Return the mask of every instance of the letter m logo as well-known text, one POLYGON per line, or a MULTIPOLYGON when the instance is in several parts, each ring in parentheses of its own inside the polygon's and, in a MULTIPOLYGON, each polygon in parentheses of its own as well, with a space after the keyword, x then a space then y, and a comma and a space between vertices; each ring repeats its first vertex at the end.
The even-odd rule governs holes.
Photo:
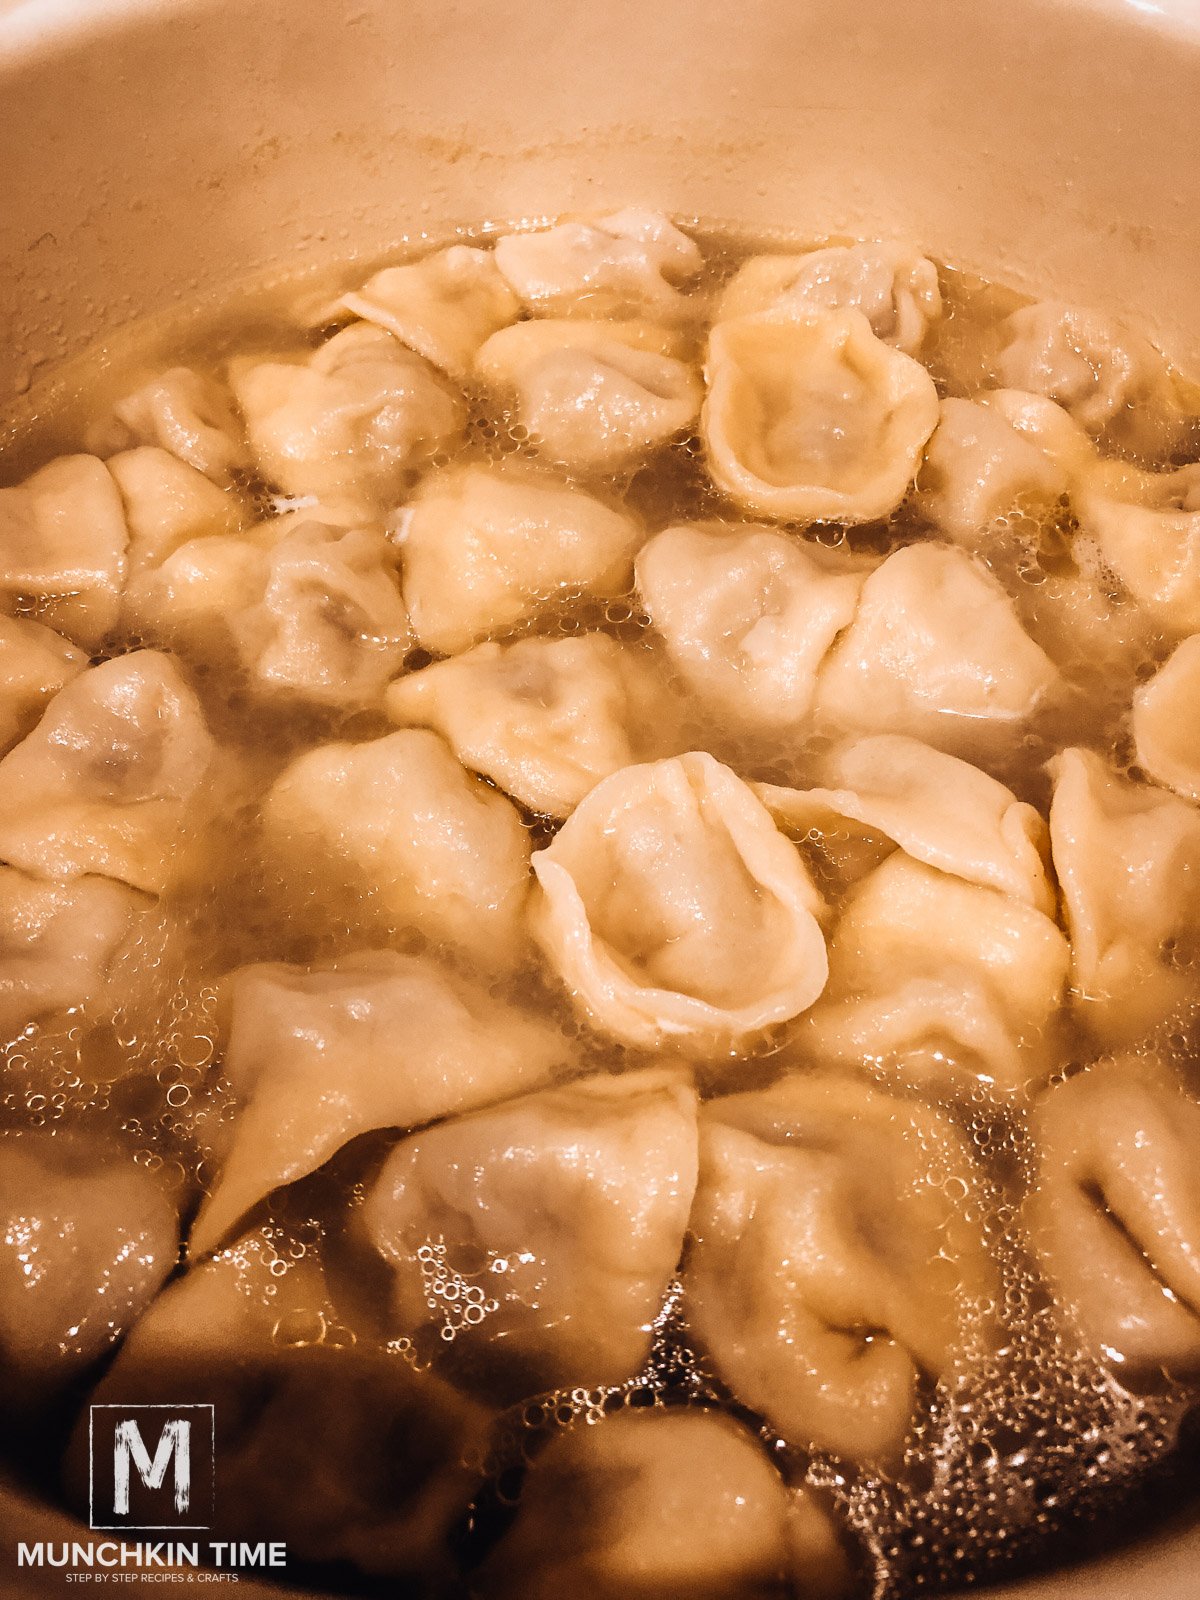
POLYGON ((94 1529, 174 1530, 210 1527, 213 1492, 214 1417, 211 1405, 98 1405, 91 1408, 89 1435, 90 1459, 90 1526, 94 1529))
POLYGON ((174 1506, 177 1514, 182 1515, 189 1510, 191 1478, 190 1457, 190 1420, 177 1418, 164 1423, 153 1459, 149 1456, 137 1420, 125 1420, 117 1424, 114 1437, 114 1480, 113 1511, 118 1517, 130 1514, 130 1468, 134 1465, 142 1482, 148 1489, 157 1490, 163 1486, 169 1464, 174 1460, 174 1506))

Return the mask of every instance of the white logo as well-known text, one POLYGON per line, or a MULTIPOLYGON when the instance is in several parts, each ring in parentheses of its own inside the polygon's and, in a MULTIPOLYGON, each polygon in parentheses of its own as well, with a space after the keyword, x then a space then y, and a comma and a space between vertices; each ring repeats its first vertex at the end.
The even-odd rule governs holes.
POLYGON ((207 1528, 212 1499, 214 1419, 212 1405, 95 1405, 91 1407, 89 1434, 90 1527, 95 1530, 137 1529, 158 1531, 207 1528))

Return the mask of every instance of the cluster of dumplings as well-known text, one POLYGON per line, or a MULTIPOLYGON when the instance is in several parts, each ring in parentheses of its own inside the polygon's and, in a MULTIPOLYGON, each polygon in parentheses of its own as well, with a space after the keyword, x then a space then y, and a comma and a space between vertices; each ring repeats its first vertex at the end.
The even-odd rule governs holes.
MULTIPOLYGON (((296 917, 334 929, 313 959, 265 959, 211 972, 222 1118, 202 1174, 133 1163, 114 1132, 9 1128, 0 1165, 0 1399, 19 1412, 90 1392, 103 1403, 215 1399, 219 1529, 288 1540, 294 1559, 445 1585, 470 1549, 470 1592, 497 1597, 833 1596, 851 1591, 863 1563, 803 1470, 819 1454, 846 1472, 899 1469, 932 1385, 952 1386, 1004 1345, 1004 1271, 986 1217, 1008 1195, 1017 1253, 1041 1274, 1067 1338, 1130 1387, 1200 1370, 1200 1103, 1178 1060, 1200 986, 1200 465, 1182 461, 1196 432, 1186 388, 1151 346, 1111 319, 1054 303, 1028 304, 980 332, 977 376, 954 368, 939 270, 912 249, 860 244, 752 256, 719 282, 694 240, 661 215, 634 210, 446 249, 380 271, 326 309, 303 350, 241 352, 218 373, 176 366, 147 376, 94 423, 87 452, 58 457, 0 495, 0 1028, 28 1045, 51 1019, 137 1017, 148 933, 229 872, 227 818, 250 807, 253 851, 296 917), (462 1540, 508 1419, 563 1391, 592 1400, 531 1459, 508 1521, 479 1551, 462 1540), (682 1327, 726 1405, 610 1408, 682 1327), (269 1205, 360 1149, 371 1156, 316 1239, 261 1224, 269 1205), (648 518, 633 491, 662 464, 703 458, 703 516, 648 518), (980 1105, 1024 1129, 1028 1159, 1019 1178, 989 1169, 969 1133, 980 1105), (479 418, 506 418, 517 446, 489 451, 479 418), (295 730, 280 757, 256 746, 273 727, 295 730)), ((87 1461, 77 1432, 62 1470, 77 1505, 87 1461)))

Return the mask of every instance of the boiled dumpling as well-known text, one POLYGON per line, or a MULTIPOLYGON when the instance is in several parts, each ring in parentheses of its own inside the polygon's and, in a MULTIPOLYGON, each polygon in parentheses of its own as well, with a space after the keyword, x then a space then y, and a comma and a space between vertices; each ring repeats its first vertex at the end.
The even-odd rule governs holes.
POLYGON ((1155 676, 1134 694, 1132 714, 1132 731, 1138 764, 1148 775, 1193 802, 1200 802, 1200 635, 1194 635, 1180 643, 1155 676))
POLYGON ((235 534, 243 523, 242 509, 236 497, 166 450, 148 446, 125 451, 110 458, 106 464, 122 495, 129 532, 128 567, 131 575, 159 565, 182 544, 201 536, 235 534))
POLYGON ((483 1569, 480 1592, 490 1600, 682 1600, 732 1600, 797 1593, 804 1600, 835 1600, 849 1589, 849 1565, 832 1518, 807 1489, 786 1487, 759 1441, 733 1419, 718 1412, 655 1408, 617 1412, 593 1427, 577 1423, 553 1438, 529 1469, 515 1522, 483 1569))
POLYGON ((685 1069, 654 1069, 599 1076, 529 1096, 415 1135, 396 1147, 366 1202, 366 1227, 392 1272, 390 1327, 457 1382, 508 1401, 559 1387, 618 1384, 636 1373, 650 1354, 653 1331, 679 1260, 696 1182, 696 1091, 685 1069))
POLYGON ((811 712, 821 663, 836 639, 856 614, 864 573, 833 564, 824 550, 770 530, 679 524, 654 535, 635 562, 637 588, 642 604, 689 688, 724 718, 757 731, 796 728, 811 712))
POLYGON ((1192 965, 1200 953, 1200 811, 1181 799, 1149 786, 1128 782, 1109 769, 1099 756, 1084 749, 1068 749, 1054 760, 1055 791, 1049 817, 1053 862, 1062 890, 1072 955, 1072 981, 1080 1019, 1106 1046, 1127 1043, 1168 1018, 1194 991, 1192 965))
POLYGON ((795 847, 778 831, 761 802, 733 772, 702 752, 618 771, 590 792, 548 847, 532 858, 538 886, 530 916, 535 937, 582 1012, 602 1029, 633 1045, 675 1045, 694 1053, 721 1053, 808 1008, 820 994, 828 974, 824 940, 817 920, 820 900, 795 847))
POLYGON ((253 1206, 274 1190, 314 1171, 351 1139, 376 1128, 408 1128, 537 1087, 564 1064, 565 1044, 556 1029, 523 1013, 432 962, 393 951, 371 951, 310 969, 269 963, 244 967, 224 981, 221 1004, 227 1020, 224 1070, 239 1109, 230 1146, 192 1232, 188 1247, 193 1256, 214 1248, 253 1206))
POLYGON ((830 1449, 857 1461, 893 1458, 900 1452, 911 1423, 918 1374, 947 1379, 965 1352, 990 1342, 997 1282, 982 1232, 980 1182, 965 1140, 945 1118, 918 1102, 890 1097, 849 1078, 792 1073, 769 1089, 710 1101, 702 1110, 699 1181, 684 1283, 689 1322, 733 1394, 794 1446, 830 1449))
MULTIPOLYGON (((92 1404, 118 1406, 201 1404, 213 1406, 214 1444, 213 1501, 204 1507, 207 1539, 286 1542, 288 1561, 335 1564, 402 1580, 399 1593, 433 1592, 453 1571, 447 1537, 477 1489, 493 1417, 488 1411, 381 1347, 335 1293, 323 1258, 329 1248, 283 1236, 278 1255, 254 1234, 171 1284, 139 1322, 93 1395, 92 1404)), ((88 1413, 86 1408, 63 1473, 71 1496, 86 1509, 88 1492, 88 1413)), ((130 1488, 135 1517, 141 1486, 135 1474, 130 1488)))
POLYGON ((24 618, 0 616, 0 754, 8 749, 33 728, 50 700, 88 665, 88 656, 60 635, 39 623, 24 618))
POLYGON ((512 399, 517 419, 543 456, 578 471, 606 471, 639 463, 650 451, 691 426, 699 413, 703 392, 699 377, 683 358, 681 340, 652 323, 547 319, 520 322, 495 334, 476 354, 475 371, 490 389, 512 399))
POLYGON ((400 725, 430 727, 442 734, 463 764, 486 777, 535 813, 565 818, 599 780, 620 769, 661 752, 669 743, 666 697, 643 655, 600 633, 565 638, 536 637, 505 645, 487 643, 398 679, 386 693, 386 712, 400 725))
POLYGON ((33 732, 0 761, 0 860, 43 877, 73 877, 89 873, 120 879, 147 892, 160 893, 169 880, 198 801, 217 756, 198 701, 169 657, 154 651, 138 651, 87 670, 59 693, 33 732))
POLYGON ((1200 465, 1163 473, 1149 473, 1108 462, 1094 470, 1074 500, 1082 533, 1094 539, 1105 561, 1137 603, 1158 626, 1177 637, 1200 631, 1200 465))
POLYGON ((339 306, 382 328, 460 383, 470 376, 473 359, 483 342, 517 317, 520 304, 499 271, 492 252, 458 244, 408 264, 384 268, 373 275, 361 289, 344 295, 339 306))
POLYGON ((0 1147, 0 1392, 7 1412, 30 1410, 75 1380, 124 1338, 175 1266, 178 1254, 177 1200, 146 1167, 133 1164, 127 1152, 108 1145, 88 1143, 60 1132, 6 1137, 0 1147))
POLYGON ((513 966, 523 950, 522 917, 529 884, 529 836, 511 803, 461 767, 445 743, 433 732, 413 728, 359 744, 337 743, 314 747, 295 758, 271 788, 263 803, 263 824, 270 847, 291 872, 306 871, 321 887, 321 900, 346 898, 356 914, 369 918, 373 913, 436 942, 446 941, 489 968, 513 966))
POLYGON ((663 321, 685 320, 694 308, 677 286, 696 276, 703 263, 698 246, 661 214, 631 208, 593 222, 564 222, 544 231, 512 234, 498 239, 494 258, 502 275, 524 304, 540 315, 607 318, 651 315, 663 321))
POLYGON ((114 414, 96 441, 99 453, 106 455, 141 445, 160 446, 219 485, 227 484, 235 471, 248 465, 248 456, 232 403, 218 383, 185 366, 174 367, 155 375, 116 404, 114 414))
POLYGON ((742 509, 778 518, 858 523, 886 517, 900 504, 917 474, 924 447, 938 421, 938 399, 932 378, 918 362, 878 340, 862 312, 851 310, 803 316, 771 311, 718 323, 710 334, 705 370, 708 391, 700 422, 711 473, 718 486, 742 509))
POLYGON ((551 604, 584 592, 606 598, 626 592, 632 576, 633 557, 644 535, 633 516, 546 476, 525 470, 471 465, 429 479, 405 511, 401 528, 405 594, 415 635, 428 650, 450 654, 510 627, 551 604))
POLYGON ((1200 1108, 1158 1062, 1134 1059, 1103 1062, 1045 1093, 1030 1122, 1035 1157, 1034 1188, 1026 1208, 1026 1222, 1051 1288, 1091 1351, 1123 1377, 1137 1378, 1160 1366, 1175 1374, 1200 1369, 1200 1108))
POLYGON ((718 320, 773 310, 804 316, 851 309, 864 313, 877 337, 910 355, 917 355, 930 326, 941 318, 942 303, 935 264, 917 252, 895 244, 877 243, 826 247, 801 254, 752 256, 735 274, 721 295, 718 320))
POLYGON ((92 455, 59 456, 15 488, 0 489, 0 596, 33 604, 40 619, 86 648, 96 647, 116 622, 126 573, 127 525, 120 493, 104 463, 92 455))
POLYGON ((1026 634, 1005 591, 983 566, 960 550, 922 542, 897 550, 866 578, 855 619, 834 646, 820 670, 815 711, 818 719, 846 731, 904 733, 955 754, 981 753, 1007 742, 1051 699, 1060 681, 1053 663, 1026 634))
POLYGON ((467 417, 463 399, 429 363, 383 330, 362 322, 345 329, 316 350, 306 362, 273 360, 237 363, 230 377, 259 469, 271 483, 291 496, 313 496, 354 509, 367 518, 371 512, 397 503, 414 472, 458 440, 467 417))

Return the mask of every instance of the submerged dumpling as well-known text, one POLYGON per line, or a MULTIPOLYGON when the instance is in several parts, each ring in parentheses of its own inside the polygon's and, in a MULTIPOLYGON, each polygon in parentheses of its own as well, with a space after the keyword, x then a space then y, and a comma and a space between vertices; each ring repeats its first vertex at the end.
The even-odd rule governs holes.
POLYGON ((1082 533, 1096 541, 1104 560, 1139 606, 1161 628, 1176 637, 1200 631, 1200 465, 1162 473, 1147 473, 1109 462, 1094 470, 1074 499, 1082 533))
POLYGON ((224 982, 221 1003, 226 1016, 224 1070, 239 1108, 231 1142, 188 1242, 192 1256, 214 1249, 251 1208, 275 1189, 313 1172, 355 1136, 382 1127, 408 1128, 537 1087, 564 1064, 565 1044, 559 1032, 432 962, 393 951, 369 951, 310 969, 271 962, 242 968, 224 982))
POLYGON ((856 613, 865 575, 832 564, 826 552, 775 531, 686 524, 669 527, 651 538, 636 558, 636 584, 641 602, 689 688, 724 718, 763 732, 797 727, 812 709, 821 661, 856 613))
POLYGON ((1134 694, 1131 723, 1137 762, 1148 775, 1193 802, 1200 802, 1200 634, 1184 640, 1150 680, 1134 694))
POLYGON ((122 495, 129 532, 128 567, 131 575, 160 564, 185 542, 203 536, 236 534, 242 525, 243 515, 238 499, 229 491, 218 486, 193 467, 162 448, 147 446, 126 451, 110 458, 106 464, 122 495))
POLYGON ((488 1561, 482 1576, 482 1593, 490 1600, 634 1600, 680 1600, 684 1596, 729 1600, 796 1592, 806 1600, 835 1600, 849 1588, 849 1567, 832 1518, 807 1489, 786 1487, 759 1441, 728 1415, 693 1408, 619 1411, 595 1426, 576 1424, 556 1435, 534 1461, 524 1482, 516 1521, 488 1561))
POLYGON ((522 917, 529 884, 530 838, 511 803, 480 780, 465 772, 441 738, 424 729, 408 729, 363 743, 334 743, 311 748, 294 759, 272 786, 263 803, 263 825, 270 848, 292 873, 310 873, 325 898, 348 899, 362 916, 374 912, 403 928, 413 928, 433 943, 445 941, 491 969, 512 966, 523 951, 522 917))
POLYGON ((532 1095, 417 1134, 397 1146, 367 1200, 365 1218, 372 1241, 392 1270, 389 1331, 412 1339, 417 1350, 458 1383, 508 1401, 559 1387, 618 1384, 638 1372, 650 1352, 653 1331, 679 1260, 696 1182, 696 1093, 687 1070, 656 1069, 595 1077, 532 1095))
POLYGON ((139 651, 91 668, 61 690, 33 732, 0 761, 0 860, 43 877, 73 877, 90 873, 115 878, 153 894, 164 890, 217 755, 198 701, 170 657, 154 651, 139 651))
POLYGON ((477 353, 475 370, 489 388, 512 400, 517 418, 542 456, 579 471, 612 470, 640 462, 649 452, 692 425, 699 412, 703 391, 698 375, 681 356, 683 347, 678 338, 653 323, 548 319, 519 322, 494 335, 477 353))
POLYGON ((1056 667, 1024 630, 1004 589, 980 563, 956 549, 929 542, 898 549, 867 577, 853 622, 838 640, 821 668, 815 709, 818 719, 843 730, 905 734, 955 754, 976 754, 1005 743, 1042 708, 1060 685, 1056 667))
POLYGON ((506 645, 487 643, 398 679, 386 693, 386 710, 393 721, 406 726, 427 726, 441 733, 464 765, 485 776, 535 813, 564 818, 603 777, 658 753, 669 744, 669 729, 663 725, 667 699, 644 656, 598 633, 566 638, 534 637, 506 645))
POLYGON ((351 506, 366 514, 397 502, 414 472, 459 439, 467 415, 461 395, 425 360, 382 329, 361 322, 338 333, 303 362, 274 360, 236 363, 230 378, 259 470, 271 483, 291 496, 310 496, 351 506))
POLYGON ((721 294, 717 320, 773 310, 801 316, 852 309, 864 313, 876 337, 910 355, 917 355, 930 326, 941 318, 942 302, 935 263, 910 248, 884 242, 820 248, 806 253, 756 256, 744 263, 721 294))
POLYGON ((692 304, 677 286, 696 276, 703 263, 698 246, 661 214, 630 208, 593 222, 564 222, 543 231, 507 235, 496 241, 495 260, 500 272, 523 303, 539 315, 611 318, 650 315, 664 321, 680 321, 694 313, 692 304))
POLYGON ((781 834, 747 785, 707 754, 698 752, 623 770, 604 780, 581 803, 550 845, 532 858, 538 885, 530 915, 534 935, 580 1009, 600 1028, 633 1045, 675 1045, 694 1053, 720 1053, 811 1006, 824 986, 828 967, 818 916, 821 902, 795 847, 781 834))
POLYGON ((404 569, 404 591, 417 641, 427 649, 449 655, 508 628, 553 603, 583 593, 606 597, 621 595, 630 585, 634 555, 644 535, 636 519, 592 496, 529 470, 471 465, 440 474, 423 485, 405 512, 401 532, 404 569))
MULTIPOLYGON (((334 1564, 402 1579, 401 1592, 434 1592, 453 1571, 447 1537, 478 1487, 493 1415, 377 1344, 334 1293, 320 1246, 283 1237, 277 1256, 253 1234, 173 1282, 139 1322, 93 1395, 92 1404, 118 1406, 205 1404, 213 1407, 214 1444, 213 1500, 204 1517, 208 1539, 286 1542, 289 1561, 334 1564)), ((67 1457, 65 1480, 75 1505, 86 1507, 88 1490, 88 1413, 86 1409, 67 1457)), ((131 1484, 131 1510, 145 1522, 152 1503, 137 1503, 142 1484, 134 1473, 131 1484)))
POLYGON ((0 754, 30 732, 53 697, 89 665, 86 653, 49 628, 27 618, 0 616, 0 754))
POLYGON ((771 311, 718 323, 711 331, 705 367, 708 392, 700 420, 710 471, 717 484, 740 508, 783 519, 861 522, 887 517, 904 499, 938 419, 938 399, 932 378, 918 362, 878 340, 861 311, 847 310, 806 317, 771 311))
POLYGON ((1200 1369, 1200 1106, 1183 1094, 1173 1075, 1149 1059, 1105 1061, 1045 1093, 1035 1109, 1030 1130, 1036 1157, 1034 1185, 1024 1216, 1055 1298, 1073 1320, 1087 1347, 1125 1381, 1160 1366, 1177 1375, 1200 1369))
POLYGON ((88 649, 96 647, 116 622, 127 569, 128 530, 121 495, 105 464, 93 455, 58 456, 15 488, 0 489, 0 598, 31 603, 41 620, 88 649))
POLYGON ((947 1120, 919 1102, 890 1097, 849 1078, 792 1073, 769 1089, 710 1101, 701 1112, 700 1171, 684 1285, 690 1324, 734 1395, 794 1446, 830 1449, 859 1462, 898 1456, 910 1427, 919 1373, 946 1378, 968 1349, 985 1348, 991 1337, 998 1281, 985 1245, 979 1209, 980 1181, 965 1140, 947 1120))
POLYGON ((468 379, 476 353, 489 337, 516 319, 520 304, 499 271, 492 252, 457 244, 411 263, 384 268, 373 275, 361 289, 344 295, 339 306, 382 328, 458 382, 468 379))
POLYGON ((1072 982, 1079 1018, 1105 1046, 1127 1043, 1165 1020, 1192 995, 1195 985, 1194 964, 1200 953, 1200 810, 1171 794, 1118 777, 1094 752, 1072 747, 1051 763, 1056 785, 1049 819, 1054 865, 1062 890, 1072 955, 1072 982))
POLYGON ((247 466, 248 456, 234 408, 224 390, 214 381, 185 366, 177 366, 156 374, 118 403, 102 441, 104 454, 141 445, 159 446, 218 484, 227 484, 235 470, 247 466))
POLYGON ((126 1336, 178 1261, 177 1201, 146 1167, 134 1164, 129 1151, 60 1134, 9 1135, 0 1145, 0 1392, 7 1411, 26 1412, 69 1384, 126 1336))

